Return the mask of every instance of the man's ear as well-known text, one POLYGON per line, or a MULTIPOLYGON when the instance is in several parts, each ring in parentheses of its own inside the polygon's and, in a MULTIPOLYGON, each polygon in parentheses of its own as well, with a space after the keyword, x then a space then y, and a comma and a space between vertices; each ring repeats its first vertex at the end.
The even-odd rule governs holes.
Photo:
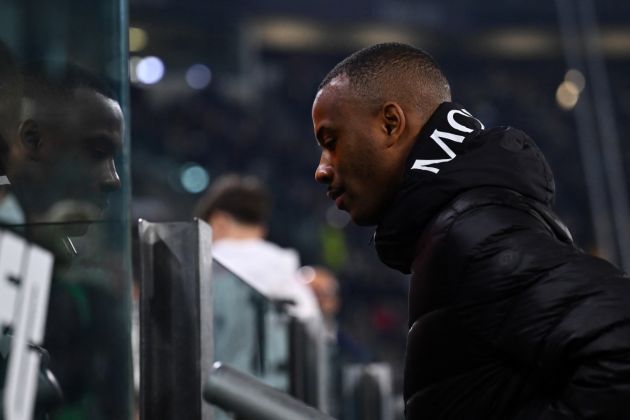
POLYGON ((395 102, 388 102, 383 105, 382 111, 383 123, 383 129, 388 137, 387 145, 390 146, 396 144, 405 130, 406 122, 405 114, 399 104, 395 102))
POLYGON ((39 153, 39 149, 42 140, 40 130, 37 122, 32 119, 27 119, 20 124, 19 129, 19 141, 22 148, 28 157, 34 160, 37 160, 39 153))

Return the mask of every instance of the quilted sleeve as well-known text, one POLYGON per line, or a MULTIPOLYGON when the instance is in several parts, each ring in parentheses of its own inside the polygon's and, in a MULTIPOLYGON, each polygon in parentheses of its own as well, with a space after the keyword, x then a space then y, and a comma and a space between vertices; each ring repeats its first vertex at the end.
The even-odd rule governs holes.
POLYGON ((448 235, 446 251, 451 264, 448 270, 455 286, 453 303, 461 324, 467 331, 481 339, 494 351, 505 365, 519 372, 533 391, 528 398, 512 402, 519 407, 512 407, 516 419, 630 419, 630 279, 606 261, 585 254, 571 245, 555 239, 541 221, 525 212, 507 207, 491 206, 467 212, 455 221, 448 235))

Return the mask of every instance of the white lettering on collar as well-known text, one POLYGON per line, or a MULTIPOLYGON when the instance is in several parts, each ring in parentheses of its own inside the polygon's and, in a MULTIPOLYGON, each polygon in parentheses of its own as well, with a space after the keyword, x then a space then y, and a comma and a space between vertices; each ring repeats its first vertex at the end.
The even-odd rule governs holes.
MULTIPOLYGON (((437 174, 440 169, 432 166, 431 165, 452 161, 456 156, 455 152, 442 140, 448 140, 460 143, 464 141, 465 137, 461 135, 435 129, 430 137, 446 154, 449 158, 441 159, 416 159, 411 169, 428 171, 437 174)), ((467 133, 473 132, 474 128, 467 127, 456 121, 454 116, 457 114, 474 119, 480 124, 482 129, 485 128, 481 122, 464 109, 455 109, 448 112, 447 116, 447 120, 451 128, 460 132, 467 133)))

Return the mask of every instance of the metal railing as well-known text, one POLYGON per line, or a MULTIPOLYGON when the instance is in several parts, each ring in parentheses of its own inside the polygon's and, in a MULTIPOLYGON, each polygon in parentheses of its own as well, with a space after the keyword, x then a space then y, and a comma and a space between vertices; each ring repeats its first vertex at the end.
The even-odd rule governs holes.
POLYGON ((335 420, 327 415, 280 391, 226 365, 216 362, 213 367, 204 386, 203 393, 204 400, 237 415, 239 419, 248 420, 335 420))

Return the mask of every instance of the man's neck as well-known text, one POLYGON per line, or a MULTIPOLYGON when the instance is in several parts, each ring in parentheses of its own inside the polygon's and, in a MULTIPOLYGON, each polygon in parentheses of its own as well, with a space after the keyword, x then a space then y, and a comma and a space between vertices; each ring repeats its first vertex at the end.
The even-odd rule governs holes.
POLYGON ((213 233, 214 240, 228 239, 239 240, 262 239, 264 238, 265 230, 262 226, 253 225, 231 224, 231 225, 215 229, 213 233))

